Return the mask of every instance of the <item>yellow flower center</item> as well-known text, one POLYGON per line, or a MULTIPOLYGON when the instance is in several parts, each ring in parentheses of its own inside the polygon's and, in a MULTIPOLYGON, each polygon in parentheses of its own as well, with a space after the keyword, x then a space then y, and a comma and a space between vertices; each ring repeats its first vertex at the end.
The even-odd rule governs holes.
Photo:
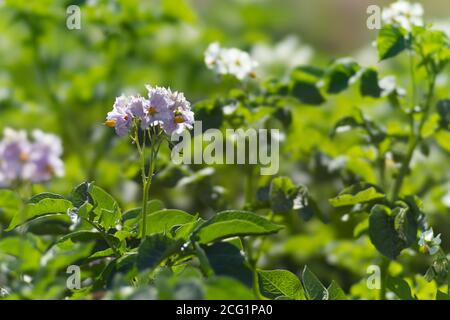
POLYGON ((157 112, 157 110, 154 106, 150 106, 148 109, 148 113, 152 116, 156 114, 157 112))
POLYGON ((183 123, 185 121, 183 117, 180 115, 176 115, 174 119, 174 122, 178 124, 183 123))
POLYGON ((420 252, 421 252, 425 254, 427 254, 429 251, 427 246, 422 246, 419 248, 420 252))
POLYGON ((29 160, 29 156, 26 152, 22 152, 19 156, 19 160, 22 162, 25 162, 29 160))
POLYGON ((45 169, 47 173, 52 174, 50 175, 54 175, 55 171, 53 167, 51 165, 47 165, 45 169))
POLYGON ((105 123, 106 126, 110 128, 114 128, 116 124, 116 120, 110 119, 111 120, 106 120, 105 123))

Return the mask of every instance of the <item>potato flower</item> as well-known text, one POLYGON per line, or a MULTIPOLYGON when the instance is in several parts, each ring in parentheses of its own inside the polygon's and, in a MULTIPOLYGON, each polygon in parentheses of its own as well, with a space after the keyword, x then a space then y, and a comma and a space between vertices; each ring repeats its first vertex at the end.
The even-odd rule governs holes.
POLYGON ((395 24, 400 26, 406 30, 411 31, 413 26, 423 26, 424 24, 423 20, 424 10, 420 3, 411 3, 405 0, 399 0, 383 10, 382 17, 383 22, 387 24, 395 24))
POLYGON ((19 182, 25 182, 40 183, 48 181, 54 177, 60 177, 64 175, 64 164, 61 158, 63 151, 62 144, 60 138, 55 135, 45 133, 40 130, 33 130, 32 135, 33 141, 29 140, 25 131, 19 131, 9 128, 4 128, 3 138, 0 142, 0 186, 10 186, 14 183, 19 182))
POLYGON ((172 92, 169 88, 146 86, 148 93, 148 98, 137 96, 128 97, 123 95, 117 98, 113 106, 113 110, 108 113, 105 124, 109 127, 114 128, 119 136, 123 136, 127 135, 133 126, 135 121, 139 122, 141 129, 146 130, 152 127, 160 127, 169 137, 174 133, 181 133, 183 130, 192 128, 194 121, 194 114, 191 110, 190 104, 181 92, 172 92))
POLYGON ((215 42, 215 43, 210 44, 205 53, 205 65, 219 75, 231 75, 242 81, 247 78, 255 78, 255 70, 258 64, 247 52, 234 48, 222 48, 219 43, 215 42))
POLYGON ((432 228, 428 230, 423 232, 422 233, 419 242, 419 244, 423 250, 431 255, 435 254, 439 251, 441 242, 440 238, 441 234, 440 234, 435 237, 434 236, 434 232, 432 228))

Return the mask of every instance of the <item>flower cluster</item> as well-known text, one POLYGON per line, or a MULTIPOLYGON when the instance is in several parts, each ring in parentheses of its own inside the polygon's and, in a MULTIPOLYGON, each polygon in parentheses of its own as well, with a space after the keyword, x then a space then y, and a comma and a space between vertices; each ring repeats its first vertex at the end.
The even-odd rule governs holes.
POLYGON ((291 35, 272 46, 268 44, 261 43, 254 46, 252 50, 252 57, 260 64, 259 69, 259 73, 263 72, 268 75, 269 75, 281 68, 286 69, 289 71, 298 66, 308 64, 312 57, 314 52, 312 48, 300 42, 296 36, 291 35))
POLYGON ((4 136, 0 143, 0 186, 9 186, 15 182, 25 182, 40 183, 50 180, 53 176, 60 177, 64 175, 64 164, 61 158, 63 151, 61 140, 56 136, 52 134, 47 134, 39 130, 34 130, 32 133, 33 142, 29 140, 25 131, 17 131, 7 127, 4 131, 4 136))
POLYGON ((252 59, 248 53, 235 48, 222 48, 219 43, 215 42, 215 43, 210 44, 205 53, 205 65, 219 75, 232 75, 241 81, 249 77, 253 79, 256 75, 255 70, 258 65, 258 63, 252 59))
POLYGON ((405 0, 399 0, 383 10, 382 17, 384 23, 389 24, 395 24, 400 26, 406 30, 411 31, 413 26, 423 26, 424 24, 423 20, 424 10, 420 3, 411 3, 405 0))
POLYGON ((423 232, 421 235, 419 242, 419 244, 423 250, 431 255, 435 254, 439 251, 440 247, 441 241, 440 237, 442 235, 440 234, 435 237, 434 236, 434 232, 432 228, 423 232))
POLYGON ((107 114, 107 118, 105 123, 108 127, 115 128, 116 132, 119 136, 125 136, 137 121, 140 122, 140 127, 145 130, 155 126, 161 127, 167 135, 178 134, 184 130, 192 128, 194 121, 194 114, 191 110, 190 104, 181 92, 173 92, 169 89, 160 87, 154 87, 147 85, 148 94, 148 98, 137 96, 121 96, 116 98, 112 111, 107 114))

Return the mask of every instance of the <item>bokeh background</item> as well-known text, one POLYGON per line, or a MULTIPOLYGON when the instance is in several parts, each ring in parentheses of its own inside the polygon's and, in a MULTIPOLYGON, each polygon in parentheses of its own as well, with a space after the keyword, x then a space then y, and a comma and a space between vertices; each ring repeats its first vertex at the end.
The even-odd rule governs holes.
MULTIPOLYGON (((387 5, 391 1, 345 0, 133 0, 87 1, 38 0, 0 0, 0 130, 6 127, 29 130, 36 128, 57 134, 63 138, 66 176, 47 184, 34 187, 34 193, 46 190, 66 194, 81 181, 94 181, 116 196, 125 208, 136 206, 140 193, 135 151, 125 139, 119 139, 103 125, 105 115, 112 107, 115 97, 123 93, 145 93, 144 84, 167 86, 184 92, 192 104, 219 95, 230 88, 217 80, 204 64, 202 55, 210 42, 219 41, 225 46, 236 47, 248 51, 259 61, 258 80, 262 81, 270 76, 284 77, 294 65, 309 64, 325 66, 336 57, 352 56, 363 65, 377 64, 376 50, 371 45, 378 31, 366 28, 367 8, 370 4, 387 5), (82 17, 80 30, 67 30, 66 25, 66 8, 72 4, 80 5, 82 17)), ((362 102, 344 95, 320 109, 308 107, 294 110, 294 124, 285 147, 281 173, 289 175, 297 182, 306 184, 319 197, 331 223, 326 224, 316 219, 305 224, 297 221, 289 237, 273 240, 263 263, 268 268, 286 268, 297 272, 306 262, 326 283, 336 278, 346 291, 352 290, 354 296, 371 297, 364 286, 356 284, 377 255, 366 236, 353 240, 353 225, 333 216, 326 200, 337 193, 340 187, 315 164, 315 146, 328 147, 330 158, 349 149, 348 143, 337 146, 326 140, 334 121, 347 114, 351 108, 362 102)), ((162 199, 167 205, 206 215, 218 209, 242 206, 243 186, 240 168, 217 168, 213 173, 196 168, 178 168, 163 160, 151 196, 162 199)), ((450 227, 448 203, 441 201, 448 191, 447 184, 441 183, 428 194, 430 213, 442 233, 450 227)), ((450 33, 450 8, 448 0, 423 0, 427 19, 450 33)), ((408 255, 408 271, 424 273, 428 262, 408 255)), ((432 162, 417 168, 425 175, 442 175, 442 168, 432 162)), ((401 60, 381 68, 405 72, 401 60)), ((440 82, 440 92, 450 89, 448 78, 440 82)), ((401 263, 393 263, 393 273, 405 271, 401 263)), ((367 166, 361 169, 369 180, 373 174, 367 166)), ((412 192, 416 186, 410 180, 412 192)))

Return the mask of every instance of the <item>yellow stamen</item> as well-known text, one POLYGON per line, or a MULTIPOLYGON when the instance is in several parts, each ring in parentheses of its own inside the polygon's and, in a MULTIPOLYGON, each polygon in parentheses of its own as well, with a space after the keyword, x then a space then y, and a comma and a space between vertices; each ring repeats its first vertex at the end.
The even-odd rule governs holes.
POLYGON ((29 160, 29 156, 26 152, 22 152, 19 156, 19 160, 22 162, 25 162, 29 160))
POLYGON ((177 115, 176 117, 175 115, 174 122, 178 124, 185 122, 184 118, 180 115, 177 115))
POLYGON ((425 254, 427 254, 429 251, 427 247, 425 246, 421 246, 419 249, 419 251, 425 254))
POLYGON ((253 71, 249 73, 249 76, 254 79, 256 78, 256 73, 253 71))
POLYGON ((54 175, 55 171, 53 167, 51 165, 47 165, 45 169, 46 169, 46 172, 52 175, 54 175))
POLYGON ((150 106, 148 109, 148 113, 152 116, 156 114, 157 112, 157 110, 154 106, 150 106))
POLYGON ((116 124, 116 120, 110 119, 111 120, 106 120, 105 123, 106 126, 110 128, 114 128, 116 124))

